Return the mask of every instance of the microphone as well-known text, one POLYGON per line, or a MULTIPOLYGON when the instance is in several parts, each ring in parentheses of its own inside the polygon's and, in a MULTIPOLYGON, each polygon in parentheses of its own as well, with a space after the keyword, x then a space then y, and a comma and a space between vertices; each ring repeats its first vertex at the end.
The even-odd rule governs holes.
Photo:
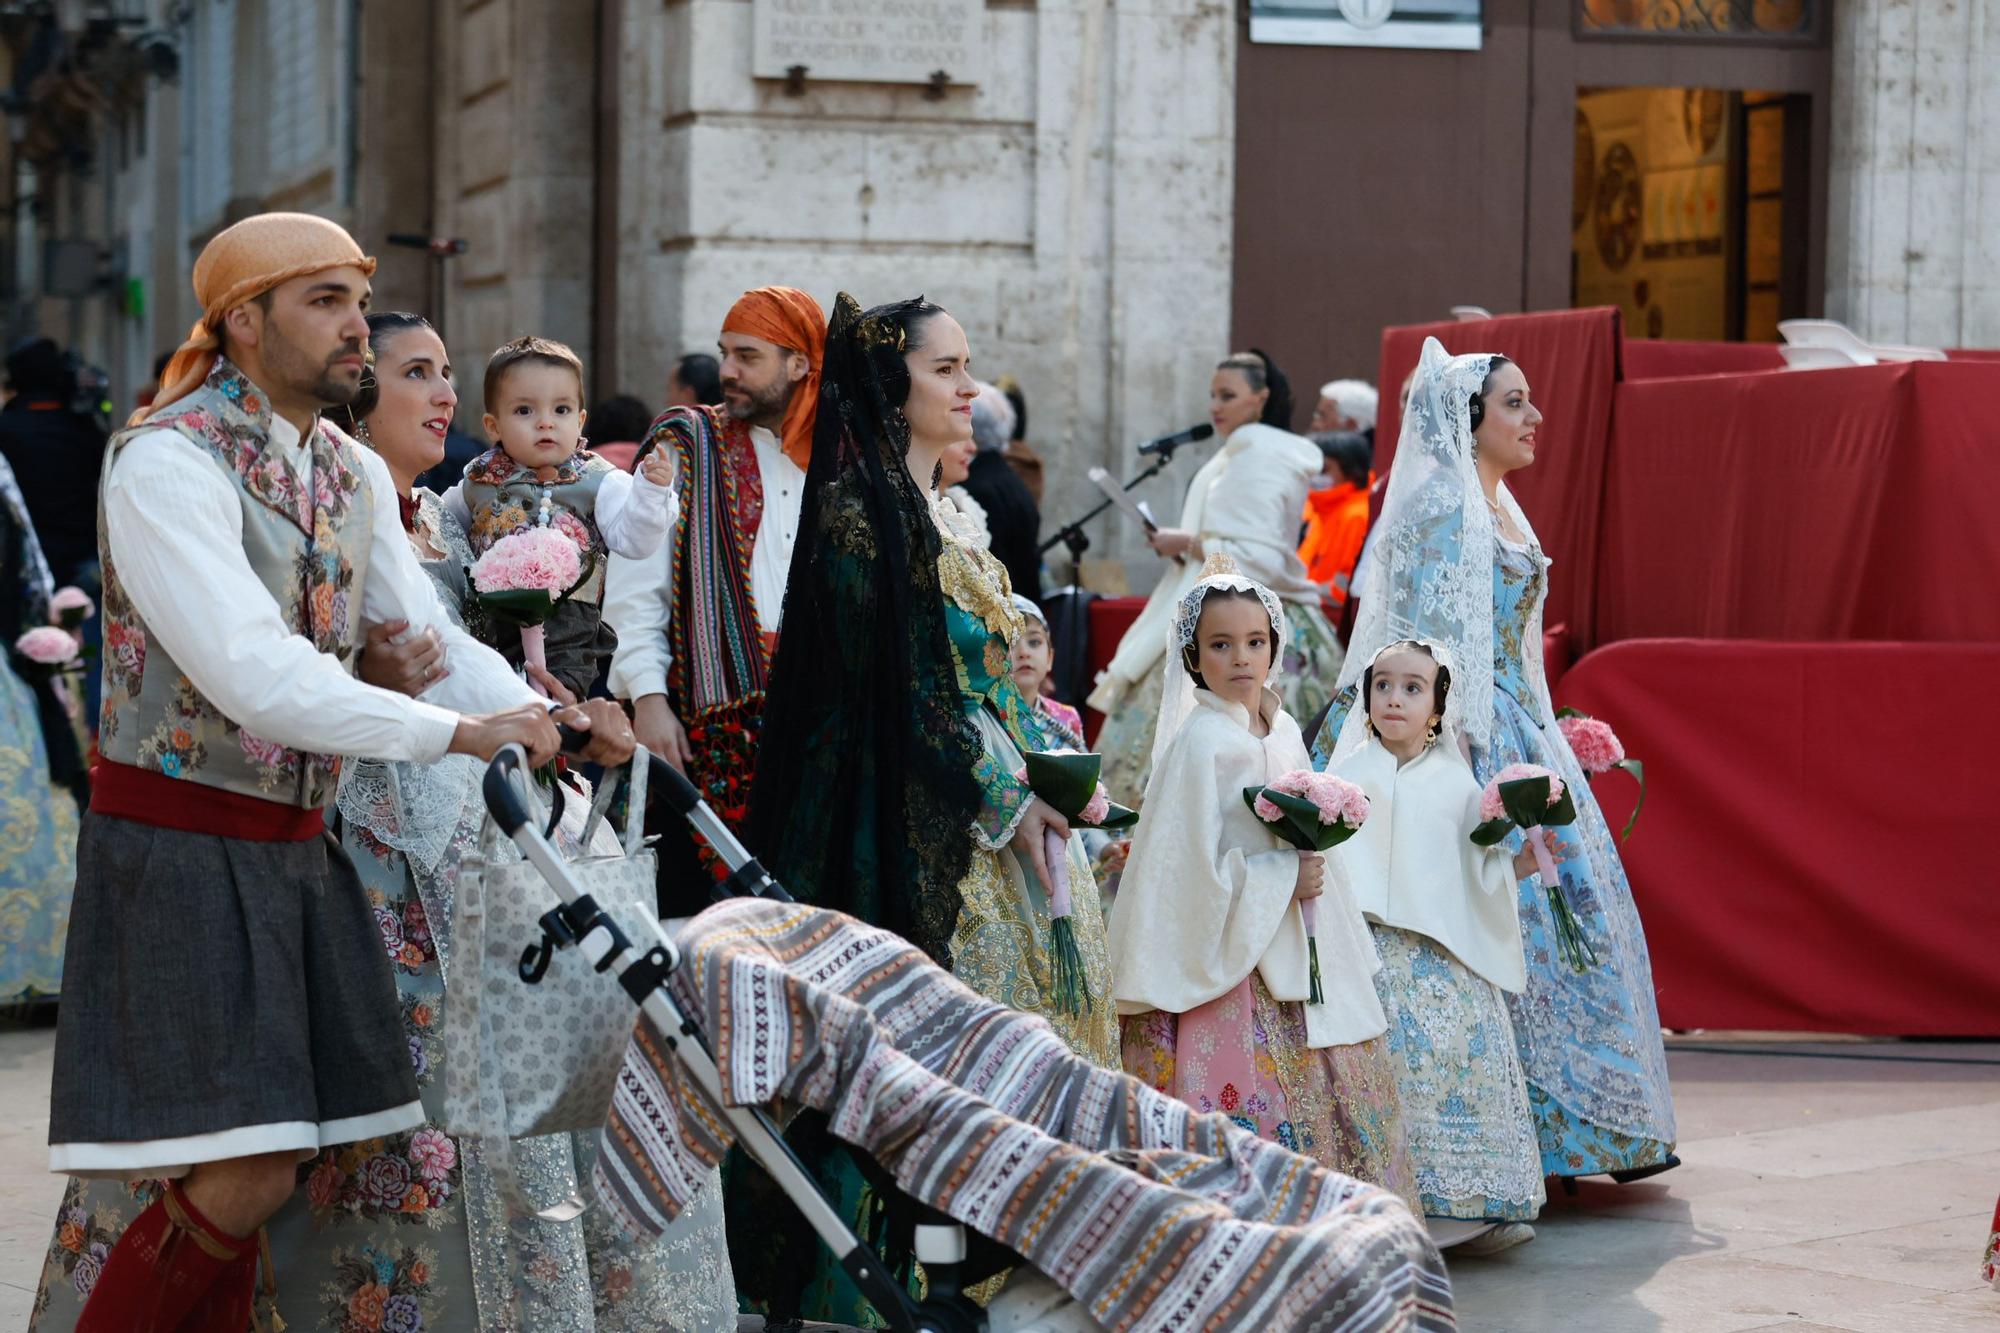
POLYGON ((1172 451, 1180 446, 1210 438, 1214 433, 1214 427, 1208 423, 1201 423, 1179 432, 1152 440, 1140 446, 1137 452, 1142 456, 1157 454, 1171 455, 1172 451))

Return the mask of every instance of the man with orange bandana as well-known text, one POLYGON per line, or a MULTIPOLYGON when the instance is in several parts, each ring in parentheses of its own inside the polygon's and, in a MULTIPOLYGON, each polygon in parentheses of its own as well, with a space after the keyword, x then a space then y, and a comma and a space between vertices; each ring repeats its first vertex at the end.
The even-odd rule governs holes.
MULTIPOLYGON (((354 398, 363 374, 371 259, 338 225, 306 214, 255 215, 217 234, 194 264, 193 286, 205 312, 166 370, 155 404, 109 441, 98 504, 104 628, 101 754, 81 829, 51 1093, 51 1170, 164 1183, 108 1252, 96 1245, 77 1330, 245 1329, 250 1320, 261 1226, 294 1190, 298 1163, 325 1147, 390 1135, 424 1121, 390 967, 367 895, 323 821, 344 754, 430 763, 450 752, 489 757, 510 740, 546 759, 558 740, 548 709, 495 654, 453 627, 403 535, 388 467, 319 415, 354 398), (396 621, 439 636, 453 663, 414 699, 354 679, 367 624, 396 621)), ((615 707, 603 702, 556 716, 594 734, 590 751, 607 764, 631 752, 629 730, 615 707)))
MULTIPOLYGON (((671 408, 655 422, 640 453, 659 447, 678 453, 680 522, 661 554, 641 560, 611 559, 603 615, 619 638, 608 677, 614 694, 633 702, 635 732, 641 743, 682 769, 721 816, 735 828, 745 820, 770 653, 780 627, 813 437, 826 318, 819 304, 803 290, 773 286, 748 291, 731 307, 720 334, 722 404, 671 408)), ((708 905, 710 877, 696 872, 695 857, 718 870, 705 851, 679 855, 680 834, 662 829, 661 904, 663 914, 683 916, 708 905)))

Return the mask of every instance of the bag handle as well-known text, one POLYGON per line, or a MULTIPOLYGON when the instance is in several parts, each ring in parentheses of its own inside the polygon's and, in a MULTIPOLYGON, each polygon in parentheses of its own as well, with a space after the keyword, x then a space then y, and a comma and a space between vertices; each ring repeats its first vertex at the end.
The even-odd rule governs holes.
POLYGON ((464 944, 475 961, 471 974, 446 990, 446 1078, 448 1103, 463 1107, 471 1119, 470 1129, 460 1128, 456 1134, 461 1147, 472 1146, 485 1165, 511 1215, 563 1222, 579 1217, 588 1207, 577 1191, 547 1204, 529 1197, 515 1160, 515 1145, 507 1134, 508 1115, 504 1079, 489 1077, 498 1061, 499 1037, 496 1014, 482 1002, 488 919, 489 877, 501 864, 494 855, 502 836, 489 813, 482 828, 478 853, 461 864, 458 908, 473 937, 464 944))
POLYGON ((599 824, 605 818, 620 786, 630 790, 622 849, 627 857, 636 855, 643 846, 643 826, 647 802, 648 781, 651 757, 645 747, 636 745, 628 771, 621 778, 613 779, 608 775, 595 794, 589 815, 582 833, 581 844, 586 854, 599 824))

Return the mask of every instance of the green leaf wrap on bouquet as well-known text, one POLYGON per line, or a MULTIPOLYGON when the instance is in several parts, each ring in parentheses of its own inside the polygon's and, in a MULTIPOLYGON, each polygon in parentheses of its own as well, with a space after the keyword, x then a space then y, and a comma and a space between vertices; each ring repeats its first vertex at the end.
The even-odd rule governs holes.
POLYGON ((1639 784, 1639 794, 1632 813, 1620 834, 1619 840, 1621 845, 1628 839, 1635 825, 1646 798, 1646 781, 1643 763, 1637 759, 1626 758, 1613 766, 1631 774, 1639 784))
MULTIPOLYGON (((1052 752, 1025 752, 1023 775, 1033 793, 1067 819, 1073 827, 1126 828, 1137 822, 1137 813, 1107 801, 1107 817, 1092 824, 1083 813, 1097 793, 1102 756, 1088 753, 1052 752)), ((1051 934, 1052 1002, 1058 1013, 1081 1015, 1090 1004, 1083 961, 1072 921, 1067 842, 1051 830, 1045 835, 1044 852, 1051 880, 1051 934)))
POLYGON ((1062 814, 1072 826, 1097 828, 1113 831, 1128 829, 1138 822, 1138 812, 1113 802, 1107 802, 1109 813, 1104 819, 1093 822, 1083 818, 1083 812, 1097 792, 1100 779, 1102 756, 1094 753, 1052 752, 1028 752, 1023 755, 1026 779, 1034 794, 1062 814))
POLYGON ((531 628, 546 623, 556 604, 556 598, 543 589, 516 589, 491 592, 474 593, 481 609, 492 618, 518 628, 531 628))
POLYGON ((1319 807, 1308 798, 1260 786, 1243 788, 1244 803, 1270 829, 1297 850, 1323 852, 1341 844, 1358 831, 1358 827, 1338 820, 1330 824, 1321 822, 1319 807), (1256 802, 1261 796, 1283 812, 1279 821, 1266 820, 1256 809, 1256 802))

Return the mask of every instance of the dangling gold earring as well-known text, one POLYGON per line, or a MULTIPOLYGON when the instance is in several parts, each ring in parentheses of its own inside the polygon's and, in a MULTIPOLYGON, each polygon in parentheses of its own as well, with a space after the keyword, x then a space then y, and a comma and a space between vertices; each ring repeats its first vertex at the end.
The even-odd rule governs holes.
POLYGON ((1429 727, 1426 744, 1436 741, 1441 734, 1441 725, 1442 719, 1440 715, 1433 715, 1429 721, 1429 727))
POLYGON ((1364 714, 1363 721, 1364 729, 1368 735, 1372 736, 1376 733, 1373 725, 1371 716, 1364 714))

